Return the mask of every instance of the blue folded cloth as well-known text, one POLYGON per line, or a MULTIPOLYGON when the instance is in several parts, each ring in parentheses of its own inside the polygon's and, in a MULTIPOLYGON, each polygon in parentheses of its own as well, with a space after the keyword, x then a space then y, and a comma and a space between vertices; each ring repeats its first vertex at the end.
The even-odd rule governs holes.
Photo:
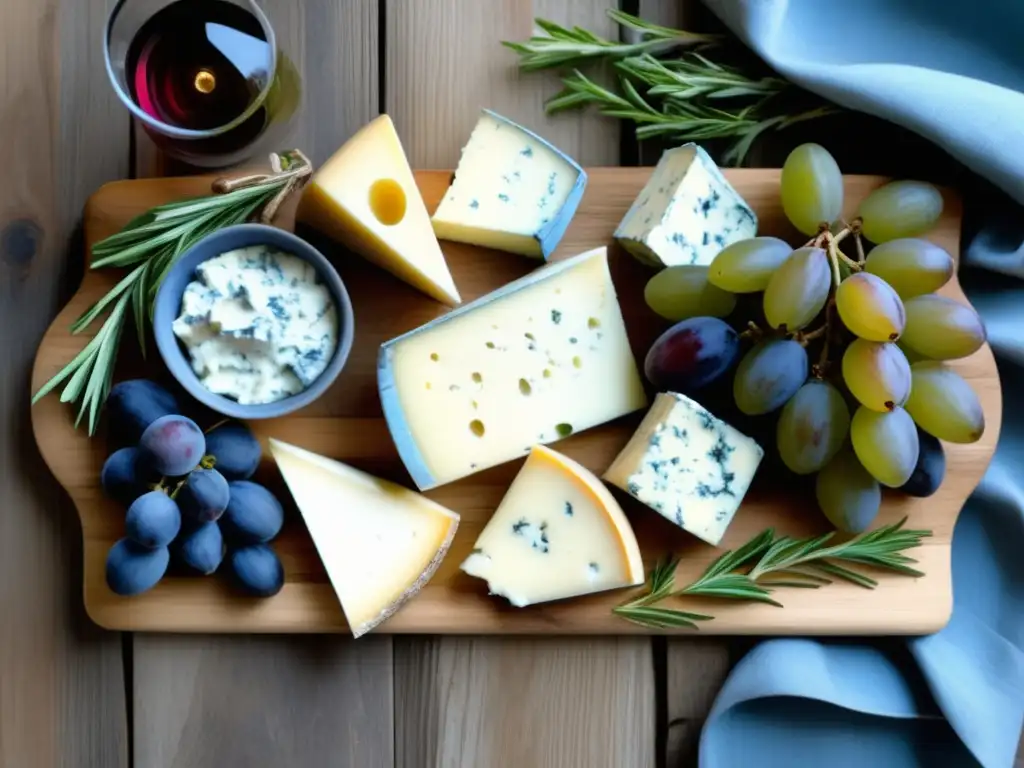
POLYGON ((923 135, 1006 194, 1000 201, 984 200, 986 223, 966 249, 959 274, 969 297, 984 319, 998 363, 1004 396, 1004 420, 998 448, 988 472, 960 515, 953 539, 954 612, 948 627, 935 634, 900 643, 862 640, 852 642, 781 639, 762 642, 733 669, 705 724, 699 749, 702 768, 770 767, 901 768, 905 766, 1006 768, 1012 766, 1024 718, 1024 401, 1015 396, 1024 390, 1024 208, 1024 47, 1024 0, 705 0, 706 5, 753 50, 788 79, 843 106, 884 118, 923 135))

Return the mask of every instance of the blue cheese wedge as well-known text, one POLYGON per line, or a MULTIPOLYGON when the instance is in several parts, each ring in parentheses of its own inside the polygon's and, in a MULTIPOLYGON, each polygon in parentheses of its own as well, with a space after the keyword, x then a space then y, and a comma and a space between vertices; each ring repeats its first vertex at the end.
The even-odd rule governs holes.
POLYGON ((632 205, 614 233, 615 240, 641 262, 657 268, 679 265, 709 265, 721 250, 729 244, 756 236, 758 221, 755 213, 726 179, 714 162, 701 147, 691 143, 664 152, 648 182, 632 205))
POLYGON ((438 238, 492 248, 536 258, 548 259, 559 243, 582 198, 587 179, 586 174, 577 162, 531 131, 489 110, 484 110, 464 149, 453 180, 432 218, 434 231, 438 238))
POLYGON ((658 393, 653 405, 628 443, 602 477, 688 532, 713 545, 719 544, 750 486, 764 454, 763 449, 753 440, 714 416, 698 403, 678 393, 658 393))
POLYGON ((626 517, 611 493, 591 472, 573 460, 543 446, 535 446, 495 512, 479 536, 472 551, 460 567, 465 573, 486 580, 491 594, 503 596, 513 605, 519 607, 641 584, 645 577, 638 543, 626 517))
POLYGON ((419 490, 427 490, 522 456, 535 444, 548 444, 648 406, 648 400, 631 349, 608 265, 606 248, 602 247, 545 266, 482 297, 382 345, 378 359, 378 382, 383 411, 398 451, 419 490))
POLYGON ((196 279, 185 286, 180 314, 173 323, 172 330, 188 351, 193 369, 203 386, 212 392, 232 398, 241 404, 267 404, 301 392, 321 375, 332 358, 338 343, 338 319, 335 304, 328 288, 319 281, 315 268, 304 260, 268 246, 256 245, 230 251, 201 263, 196 270, 196 279))

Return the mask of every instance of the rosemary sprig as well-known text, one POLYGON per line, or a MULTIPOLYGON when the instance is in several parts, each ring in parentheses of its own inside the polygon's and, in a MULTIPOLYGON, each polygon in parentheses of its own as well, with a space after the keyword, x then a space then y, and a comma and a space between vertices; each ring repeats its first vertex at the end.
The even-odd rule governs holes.
POLYGON ((714 617, 653 605, 671 597, 684 595, 761 602, 782 607, 771 595, 781 587, 817 588, 841 579, 872 590, 878 581, 839 563, 855 564, 917 577, 925 575, 911 566, 917 561, 904 554, 906 550, 920 546, 923 539, 932 535, 930 530, 904 530, 905 519, 863 534, 847 541, 827 546, 835 532, 803 539, 777 535, 773 529, 767 529, 737 549, 725 552, 711 564, 699 578, 678 590, 674 588, 674 576, 679 559, 668 559, 652 569, 643 595, 613 609, 613 613, 629 621, 650 628, 686 627, 697 628, 696 621, 710 620, 714 617))
POLYGON ((129 222, 122 230, 95 244, 92 249, 91 269, 110 267, 132 268, 110 291, 82 314, 71 326, 72 335, 83 332, 109 308, 109 313, 92 340, 32 397, 33 405, 67 380, 59 400, 79 404, 75 428, 88 413, 87 428, 90 436, 94 434, 100 410, 110 391, 119 343, 129 314, 133 317, 142 354, 146 355, 145 324, 152 318, 153 304, 160 284, 179 257, 198 241, 220 228, 246 221, 262 209, 264 219, 269 220, 285 196, 312 172, 311 164, 300 151, 293 150, 270 156, 274 173, 214 182, 214 195, 173 202, 158 206, 129 222))
POLYGON ((564 89, 547 101, 548 114, 593 105, 603 115, 635 123, 638 141, 655 137, 688 141, 728 139, 733 142, 723 156, 723 162, 741 164, 758 136, 769 129, 780 130, 802 121, 819 118, 840 111, 836 106, 806 92, 763 68, 732 66, 692 50, 672 54, 676 49, 719 46, 723 59, 728 54, 720 36, 696 34, 652 24, 615 9, 607 14, 637 42, 611 42, 578 27, 568 29, 541 18, 535 22, 548 36, 534 36, 524 43, 503 42, 520 56, 519 67, 526 71, 561 68, 564 89), (607 88, 580 71, 584 65, 600 61, 612 61, 616 85, 607 88))
POLYGON ((520 67, 527 72, 555 67, 574 66, 589 60, 604 58, 620 58, 653 51, 666 52, 679 47, 690 47, 714 44, 722 38, 718 35, 698 34, 654 24, 615 9, 610 9, 607 14, 614 22, 627 29, 638 39, 634 42, 610 41, 577 26, 570 29, 544 19, 535 19, 535 23, 547 36, 536 35, 521 43, 505 41, 501 44, 520 54, 520 67))

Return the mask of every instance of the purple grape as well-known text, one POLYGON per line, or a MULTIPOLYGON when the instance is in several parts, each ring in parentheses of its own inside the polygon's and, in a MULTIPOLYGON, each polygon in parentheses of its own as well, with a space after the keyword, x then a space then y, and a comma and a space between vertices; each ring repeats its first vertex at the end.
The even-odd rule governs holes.
POLYGON ((163 492, 155 490, 146 493, 135 500, 128 509, 125 525, 126 535, 137 544, 149 548, 165 547, 170 544, 179 533, 182 521, 180 511, 176 502, 163 492))
POLYGON ((677 323, 663 333, 652 345, 645 359, 645 374, 650 382, 659 390, 690 394, 710 384, 723 375, 737 360, 739 353, 739 340, 736 331, 720 319, 709 317, 695 317, 677 323))
POLYGON ((217 469, 196 468, 189 474, 176 497, 182 513, 190 519, 199 522, 211 522, 219 519, 229 503, 230 493, 228 482, 217 469))
POLYGON ((919 448, 918 459, 914 469, 909 479, 899 490, 909 495, 917 497, 928 497, 935 493, 940 486, 944 478, 946 469, 946 462, 943 446, 937 438, 917 427, 919 448))
POLYGON ((117 450, 108 457, 103 466, 100 476, 101 485, 105 493, 125 506, 130 506, 138 497, 147 492, 148 488, 145 480, 138 471, 137 462, 138 450, 133 447, 125 447, 117 450))
POLYGON ((174 477, 186 475, 199 464, 205 453, 205 438, 200 428, 189 418, 178 415, 168 415, 157 419, 146 428, 139 441, 140 458, 144 466, 164 476, 174 477))
POLYGON ((186 531, 175 541, 174 548, 175 561, 180 561, 193 571, 205 575, 212 574, 221 564, 224 554, 224 541, 219 525, 214 522, 206 522, 186 531))
POLYGON ((167 571, 170 557, 168 547, 148 549, 124 537, 114 544, 109 551, 106 566, 106 581, 111 590, 118 595, 126 596, 135 595, 148 590, 157 584, 167 571))
POLYGON ((138 442, 146 428, 160 417, 179 413, 179 408, 176 399, 169 391, 153 381, 142 379, 121 381, 112 387, 106 401, 105 407, 108 419, 110 433, 118 441, 125 444, 133 444, 138 442))
POLYGON ((229 422, 211 431, 206 437, 206 452, 215 457, 217 470, 228 480, 242 480, 250 478, 259 466, 262 454, 260 443, 245 425, 237 422, 229 422))
POLYGON ((282 589, 284 581, 284 572, 282 564, 273 549, 265 544, 255 544, 232 551, 229 556, 229 566, 231 574, 237 584, 245 591, 255 596, 266 597, 276 594, 282 589))
POLYGON ((278 534, 283 524, 283 507, 272 493, 262 486, 250 481, 234 481, 229 483, 231 497, 226 510, 220 521, 225 536, 234 542, 247 544, 268 542, 278 534))

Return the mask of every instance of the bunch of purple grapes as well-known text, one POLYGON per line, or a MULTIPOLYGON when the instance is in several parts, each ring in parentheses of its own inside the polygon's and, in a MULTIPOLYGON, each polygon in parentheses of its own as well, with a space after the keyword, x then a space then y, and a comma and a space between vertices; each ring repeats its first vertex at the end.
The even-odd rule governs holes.
POLYGON ((259 442, 244 424, 228 421, 205 434, 193 420, 181 414, 173 394, 150 380, 137 379, 118 383, 112 390, 106 403, 111 431, 126 445, 110 455, 101 470, 101 484, 106 494, 126 506, 125 535, 109 549, 105 576, 110 589, 121 596, 136 595, 152 588, 165 576, 173 562, 186 573, 203 576, 226 570, 231 580, 247 594, 265 597, 278 593, 284 584, 284 568, 270 544, 283 526, 283 507, 268 489, 250 480, 259 465, 262 451, 259 442))

